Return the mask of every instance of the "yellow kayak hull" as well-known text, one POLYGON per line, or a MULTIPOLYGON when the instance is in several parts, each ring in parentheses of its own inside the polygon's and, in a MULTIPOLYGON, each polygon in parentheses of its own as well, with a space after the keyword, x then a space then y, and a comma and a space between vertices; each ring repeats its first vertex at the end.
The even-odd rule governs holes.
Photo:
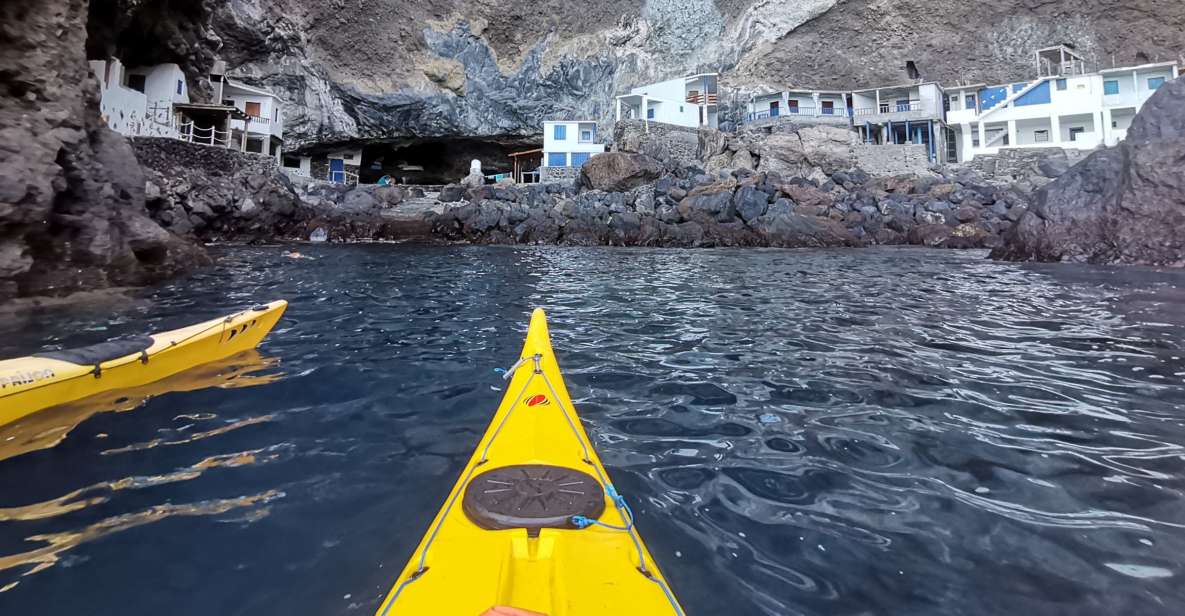
POLYGON ((112 390, 138 387, 155 382, 193 367, 222 359, 255 348, 275 325, 286 309, 288 302, 281 300, 180 329, 151 335, 150 344, 143 350, 93 364, 82 364, 48 357, 32 356, 0 361, 0 425, 8 424, 38 411, 112 390))
POLYGON ((488 429, 427 533, 378 610, 376 616, 479 616, 494 606, 507 606, 549 616, 604 616, 612 614, 681 616, 684 612, 642 541, 623 500, 617 500, 607 474, 577 416, 554 356, 543 310, 534 311, 520 361, 512 372, 505 396, 488 429), (524 528, 488 530, 475 523, 465 511, 468 500, 465 492, 472 479, 497 469, 523 465, 544 465, 577 471, 596 478, 604 489, 604 507, 595 524, 584 528, 542 528, 533 534, 524 528))

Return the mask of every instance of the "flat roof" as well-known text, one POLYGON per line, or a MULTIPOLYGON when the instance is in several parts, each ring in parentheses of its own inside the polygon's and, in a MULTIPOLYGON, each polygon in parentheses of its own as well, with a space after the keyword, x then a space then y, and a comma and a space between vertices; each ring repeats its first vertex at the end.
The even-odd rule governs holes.
POLYGON ((1108 69, 1101 69, 1098 71, 1100 74, 1114 72, 1126 72, 1136 70, 1140 70, 1153 68, 1170 67, 1178 65, 1175 61, 1166 61, 1164 62, 1150 63, 1139 65, 1120 67, 1116 67, 1108 69))
POLYGON ((589 120, 585 119, 583 120, 546 120, 541 123, 545 124, 549 124, 566 123, 564 124, 573 123, 596 123, 596 120, 589 120))
POLYGON ((231 106, 213 104, 191 103, 174 103, 174 108, 180 110, 186 111, 209 112, 221 112, 228 113, 234 119, 247 120, 251 117, 244 112, 235 107, 231 106))
POLYGON ((227 85, 233 88, 268 97, 277 98, 277 96, 270 91, 258 88, 241 83, 228 78, 226 82, 227 85))
POLYGON ((923 82, 909 83, 893 85, 880 86, 853 90, 850 91, 853 93, 867 92, 880 90, 899 89, 905 89, 927 85, 934 85, 943 90, 942 86, 938 82, 930 81, 925 81, 923 82))

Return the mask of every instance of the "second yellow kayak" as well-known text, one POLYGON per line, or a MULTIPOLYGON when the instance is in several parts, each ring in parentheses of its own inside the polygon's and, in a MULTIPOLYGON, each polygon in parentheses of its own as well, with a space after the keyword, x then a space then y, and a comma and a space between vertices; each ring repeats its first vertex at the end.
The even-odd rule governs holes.
POLYGON ((437 516, 377 612, 377 616, 479 616, 497 606, 513 607, 523 613, 553 616, 682 616, 683 610, 643 542, 626 499, 616 492, 575 412, 552 349, 544 312, 534 311, 520 360, 510 369, 508 390, 488 429, 437 516))
POLYGON ((139 386, 154 382, 192 367, 225 358, 256 347, 274 326, 286 309, 287 301, 279 300, 188 327, 147 336, 121 339, 79 349, 38 354, 26 357, 0 361, 0 426, 46 408, 77 400, 105 391, 139 386))

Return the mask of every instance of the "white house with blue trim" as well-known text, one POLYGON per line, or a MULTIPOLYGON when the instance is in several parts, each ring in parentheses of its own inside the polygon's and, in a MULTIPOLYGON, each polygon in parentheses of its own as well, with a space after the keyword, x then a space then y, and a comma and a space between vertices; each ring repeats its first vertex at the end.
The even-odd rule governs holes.
POLYGON ((947 124, 955 128, 958 161, 966 161, 983 154, 995 154, 1005 148, 1055 147, 1085 149, 1114 145, 1125 138, 1127 129, 1138 110, 1160 85, 1177 77, 1180 71, 1174 62, 1155 63, 1087 72, 1085 60, 1070 47, 1062 45, 1036 51, 1037 76, 1030 81, 990 86, 979 84, 946 87, 947 124))
POLYGON ((795 122, 817 124, 829 124, 847 126, 850 122, 850 111, 847 104, 847 91, 830 91, 800 88, 774 92, 753 93, 750 97, 745 123, 759 123, 787 119, 795 122))
POLYGON ((542 175, 556 176, 555 171, 545 172, 542 169, 551 168, 580 168, 592 155, 605 152, 605 144, 597 142, 597 124, 592 121, 545 121, 543 124, 544 138, 541 170, 542 175))

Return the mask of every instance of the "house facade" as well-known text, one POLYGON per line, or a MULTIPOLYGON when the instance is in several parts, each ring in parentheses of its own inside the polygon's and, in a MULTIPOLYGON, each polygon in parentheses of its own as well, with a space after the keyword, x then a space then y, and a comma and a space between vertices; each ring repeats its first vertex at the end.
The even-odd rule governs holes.
POLYGON ((279 99, 267 91, 237 83, 224 77, 224 63, 217 62, 209 78, 215 89, 216 103, 196 103, 191 101, 188 82, 181 68, 175 64, 128 68, 117 58, 91 62, 90 67, 100 85, 100 112, 110 128, 129 137, 168 137, 211 146, 233 148, 274 157, 278 161, 282 155, 283 131, 282 113, 279 99))
POLYGON ((790 90, 751 95, 748 105, 746 118, 749 123, 776 120, 784 117, 799 122, 838 125, 846 126, 850 124, 850 114, 847 102, 847 93, 840 91, 824 91, 804 89, 790 90))
POLYGON ((99 82, 101 95, 100 110, 102 116, 111 129, 128 136, 177 137, 179 133, 173 117, 175 103, 190 103, 189 92, 184 74, 177 64, 167 64, 129 69, 118 59, 112 58, 105 61, 93 61, 89 63, 92 71, 99 82))
POLYGON ((1123 140, 1134 116, 1156 89, 1179 75, 1179 69, 1174 62, 1156 63, 1087 72, 1086 63, 1071 47, 1057 46, 1036 51, 1037 76, 1028 81, 990 86, 979 84, 947 88, 948 122, 957 132, 955 143, 960 161, 969 160, 979 155, 994 154, 1005 148, 1059 147, 1089 150, 1101 146, 1112 146, 1123 140))
POLYGON ((604 143, 598 143, 596 123, 591 121, 544 121, 543 126, 543 139, 542 158, 539 170, 539 182, 551 182, 565 180, 574 178, 580 168, 589 158, 605 151, 606 147, 604 143))
POLYGON ((703 127, 718 128, 718 75, 714 73, 704 73, 669 80, 634 88, 628 94, 616 96, 616 120, 638 119, 693 128, 703 127))
POLYGON ((865 144, 925 144, 931 162, 941 162, 947 159, 945 150, 941 145, 947 140, 947 127, 944 105, 944 90, 937 83, 929 82, 887 86, 855 91, 851 93, 851 123, 865 144))
POLYGON ((232 132, 237 141, 245 139, 247 152, 265 154, 282 160, 283 132, 283 118, 281 102, 277 96, 266 90, 246 85, 231 79, 225 79, 218 88, 219 99, 224 106, 233 107, 246 114, 247 119, 232 119, 230 124, 232 132))

